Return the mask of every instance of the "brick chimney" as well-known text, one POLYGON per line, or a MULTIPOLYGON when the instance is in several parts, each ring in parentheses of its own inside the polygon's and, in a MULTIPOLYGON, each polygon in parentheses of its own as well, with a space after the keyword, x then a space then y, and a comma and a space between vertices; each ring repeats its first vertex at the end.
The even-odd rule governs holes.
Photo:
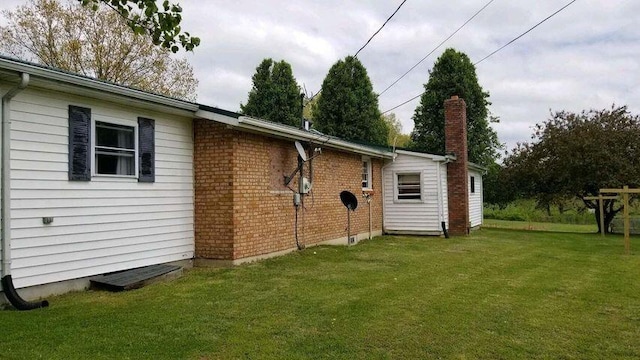
POLYGON ((445 114, 445 148, 447 154, 455 154, 456 160, 447 164, 447 180, 449 231, 450 235, 467 235, 469 231, 468 164, 467 139, 466 112, 466 105, 465 101, 457 96, 453 96, 444 102, 445 114))

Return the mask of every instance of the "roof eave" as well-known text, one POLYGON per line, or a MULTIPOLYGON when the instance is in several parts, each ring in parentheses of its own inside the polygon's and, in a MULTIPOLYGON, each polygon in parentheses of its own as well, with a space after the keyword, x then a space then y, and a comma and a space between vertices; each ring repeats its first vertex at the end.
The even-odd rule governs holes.
POLYGON ((85 77, 17 61, 5 58, 0 58, 0 68, 17 73, 26 73, 35 78, 50 82, 68 84, 84 88, 107 93, 141 101, 188 111, 193 112, 198 111, 198 104, 186 101, 121 86, 85 77))
POLYGON ((281 124, 264 121, 250 117, 245 116, 241 116, 237 119, 239 123, 238 127, 247 130, 256 130, 274 136, 295 140, 301 140, 308 141, 322 145, 326 145, 332 148, 357 153, 363 155, 389 159, 393 158, 393 152, 381 151, 347 141, 338 139, 325 135, 320 135, 301 129, 297 129, 281 124))

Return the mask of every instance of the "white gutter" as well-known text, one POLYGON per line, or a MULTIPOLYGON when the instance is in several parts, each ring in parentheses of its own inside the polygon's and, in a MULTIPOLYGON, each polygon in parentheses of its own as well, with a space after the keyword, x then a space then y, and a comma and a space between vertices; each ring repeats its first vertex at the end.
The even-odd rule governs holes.
POLYGON ((195 116, 196 118, 200 118, 208 120, 212 120, 221 123, 232 126, 238 126, 239 122, 237 118, 220 114, 210 111, 200 109, 196 111, 195 116))
POLYGON ((424 158, 430 159, 436 161, 442 162, 443 161, 449 162, 451 160, 456 160, 455 156, 451 155, 439 155, 417 152, 397 149, 395 153, 406 155, 424 158))
POLYGON ((477 164, 470 162, 468 162, 468 168, 479 172, 483 175, 486 175, 488 171, 488 169, 487 168, 477 164))
POLYGON ((275 123, 268 122, 241 115, 238 119, 238 128, 246 130, 259 132, 289 139, 309 141, 319 145, 326 145, 333 148, 357 153, 365 155, 393 159, 393 153, 388 151, 383 151, 327 136, 275 123))
POLYGON ((172 98, 105 82, 74 74, 64 72, 5 58, 0 57, 0 69, 12 71, 20 73, 28 73, 33 78, 41 78, 50 81, 70 84, 91 89, 144 101, 163 105, 192 112, 198 111, 199 105, 197 104, 172 98))
POLYGON ((10 168, 11 150, 11 132, 10 103, 11 99, 28 86, 30 78, 28 73, 21 73, 21 82, 16 86, 7 92, 2 98, 2 122, 1 126, 2 134, 2 146, 1 167, 2 171, 1 182, 1 216, 2 238, 1 242, 2 254, 1 262, 2 278, 11 274, 11 173, 10 168))

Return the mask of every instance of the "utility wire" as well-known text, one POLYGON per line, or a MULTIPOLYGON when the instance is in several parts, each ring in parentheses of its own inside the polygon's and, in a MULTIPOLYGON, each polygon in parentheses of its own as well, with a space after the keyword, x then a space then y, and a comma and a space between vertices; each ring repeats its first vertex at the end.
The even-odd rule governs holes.
POLYGON ((367 41, 355 54, 356 55, 353 56, 357 58, 358 55, 371 41, 385 26, 394 16, 400 9, 405 3, 408 0, 403 0, 402 2, 397 8, 387 19, 382 25, 367 41))
POLYGON ((488 2, 472 16, 445 39, 442 41, 425 56, 408 70, 392 83, 383 90, 379 95, 380 96, 382 95, 392 87, 396 84, 419 65, 431 55, 446 42, 450 39, 455 35, 464 27, 470 22, 495 0, 491 0, 488 2))
MULTIPOLYGON (((354 56, 356 59, 358 55, 372 40, 385 26, 395 15, 406 2, 408 0, 403 0, 402 2, 396 9, 386 20, 381 26, 366 42, 355 54, 354 56)), ((309 99, 310 102, 312 100, 322 91, 322 87, 320 90, 309 99)))
POLYGON ((491 53, 475 63, 473 64, 475 65, 479 64, 485 60, 503 49, 519 39, 536 28, 540 25, 548 20, 578 0, 573 0, 568 3, 564 6, 535 25, 526 31, 510 41, 501 47, 491 53))
POLYGON ((382 113, 383 115, 396 109, 418 98, 422 96, 426 91, 422 93, 417 95, 406 101, 394 107, 383 112, 382 113))
MULTIPOLYGON (((561 8, 550 15, 527 30, 504 45, 491 53, 480 60, 474 63, 474 66, 480 63, 513 43, 536 28, 540 25, 556 15, 565 9, 572 4, 578 0, 572 0, 561 8)), ((410 99, 394 107, 383 112, 382 114, 385 114, 398 108, 414 100, 423 95, 426 91, 418 95, 413 97, 410 99)))

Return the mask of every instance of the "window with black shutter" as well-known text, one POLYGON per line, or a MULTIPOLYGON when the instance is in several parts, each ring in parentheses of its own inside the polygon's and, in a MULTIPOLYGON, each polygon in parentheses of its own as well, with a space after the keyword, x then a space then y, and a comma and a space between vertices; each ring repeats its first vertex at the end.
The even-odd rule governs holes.
POLYGON ((91 109, 75 106, 69 106, 69 180, 84 181, 91 181, 91 175, 98 175, 117 176, 137 178, 139 182, 155 182, 155 120, 139 117, 137 123, 130 121, 122 121, 118 123, 91 120, 91 109))
POLYGON ((90 146, 91 138, 91 109, 77 106, 69 105, 69 180, 76 181, 89 181, 91 178, 91 150, 90 146))

